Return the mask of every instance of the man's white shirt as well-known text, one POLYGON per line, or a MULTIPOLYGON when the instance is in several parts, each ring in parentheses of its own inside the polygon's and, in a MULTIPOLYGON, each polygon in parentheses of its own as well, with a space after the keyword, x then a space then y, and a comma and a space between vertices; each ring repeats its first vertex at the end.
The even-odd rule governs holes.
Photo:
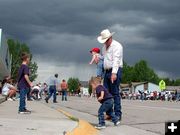
POLYGON ((105 44, 102 50, 102 52, 104 59, 104 69, 108 69, 112 68, 112 73, 116 73, 115 74, 119 71, 118 70, 120 66, 122 69, 123 65, 123 46, 118 42, 114 40, 112 40, 112 42, 108 49, 106 51, 106 46, 105 44))

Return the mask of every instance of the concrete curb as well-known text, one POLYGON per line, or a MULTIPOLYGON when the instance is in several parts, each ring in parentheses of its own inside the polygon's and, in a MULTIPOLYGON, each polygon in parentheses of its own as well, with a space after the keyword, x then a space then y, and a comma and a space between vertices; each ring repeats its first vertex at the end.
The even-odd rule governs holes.
POLYGON ((0 104, 6 101, 6 98, 5 97, 1 97, 0 95, 0 104))
POLYGON ((78 126, 70 132, 67 132, 66 135, 96 135, 98 134, 98 130, 94 128, 91 124, 84 120, 79 120, 81 119, 76 118, 67 112, 63 111, 65 110, 58 109, 56 110, 62 113, 70 119, 78 122, 78 126))

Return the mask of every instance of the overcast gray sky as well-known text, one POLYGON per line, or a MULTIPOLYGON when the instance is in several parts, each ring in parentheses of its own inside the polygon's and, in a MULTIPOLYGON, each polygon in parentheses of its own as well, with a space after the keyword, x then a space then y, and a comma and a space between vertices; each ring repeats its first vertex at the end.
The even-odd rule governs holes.
POLYGON ((17 39, 28 44, 34 55, 34 60, 38 63, 39 67, 38 71, 39 75, 38 79, 42 81, 49 76, 57 72, 60 74, 60 79, 65 78, 66 79, 71 76, 78 77, 82 80, 88 80, 89 77, 95 74, 95 65, 89 67, 88 63, 91 58, 89 51, 92 47, 102 47, 102 45, 97 42, 96 37, 98 36, 102 29, 109 28, 110 30, 115 32, 114 39, 118 40, 124 47, 124 60, 131 65, 142 59, 147 60, 149 64, 160 76, 174 78, 180 77, 180 1, 178 0, 127 0, 47 0, 0 0, 0 26, 4 31, 7 37, 17 39))

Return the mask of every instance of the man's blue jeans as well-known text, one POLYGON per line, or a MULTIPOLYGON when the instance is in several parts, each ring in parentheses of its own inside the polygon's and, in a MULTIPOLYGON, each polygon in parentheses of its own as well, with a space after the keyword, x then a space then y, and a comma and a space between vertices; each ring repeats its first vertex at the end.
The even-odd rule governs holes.
MULTIPOLYGON (((122 112, 121 111, 121 104, 120 89, 120 85, 122 74, 122 68, 119 68, 117 74, 117 79, 112 83, 111 81, 112 69, 107 71, 107 70, 105 71, 104 82, 104 87, 108 89, 111 94, 113 95, 114 99, 114 111, 116 116, 120 118, 118 119, 121 119, 122 112)), ((108 111, 107 114, 108 115, 109 115, 108 111)))
POLYGON ((25 111, 26 107, 26 97, 28 90, 29 89, 20 89, 20 98, 19 107, 19 111, 25 111))
POLYGON ((56 102, 56 86, 50 86, 49 89, 49 94, 47 98, 49 100, 53 94, 53 102, 56 102))
POLYGON ((67 100, 67 90, 62 90, 62 101, 64 101, 64 98, 66 102, 67 100))
POLYGON ((117 116, 115 115, 112 108, 113 108, 113 99, 109 99, 105 101, 104 101, 100 107, 98 111, 98 117, 100 126, 101 125, 105 125, 104 114, 104 113, 108 112, 111 117, 113 122, 116 123, 118 120, 117 116))

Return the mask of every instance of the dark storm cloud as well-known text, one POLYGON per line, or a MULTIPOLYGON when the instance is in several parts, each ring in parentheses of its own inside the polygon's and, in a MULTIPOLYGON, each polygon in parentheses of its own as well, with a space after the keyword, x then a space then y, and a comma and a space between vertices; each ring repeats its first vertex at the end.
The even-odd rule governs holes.
POLYGON ((35 57, 38 56, 40 62, 45 57, 47 61, 59 61, 59 63, 69 62, 73 62, 75 65, 87 63, 90 58, 90 54, 88 52, 91 47, 101 47, 101 45, 97 43, 96 38, 99 32, 103 29, 107 27, 116 32, 115 38, 123 43, 125 52, 125 60, 131 64, 142 58, 147 59, 153 67, 157 70, 169 73, 174 77, 180 76, 180 71, 178 70, 180 66, 179 62, 174 63, 171 59, 180 58, 180 54, 178 53, 180 50, 180 30, 179 26, 180 22, 179 15, 180 17, 180 0, 175 0, 171 1, 167 0, 153 0, 149 1, 141 0, 110 0, 98 0, 94 1, 90 0, 37 0, 0 0, 0 27, 2 27, 8 36, 19 40, 28 43, 32 50, 35 57), (161 53, 162 58, 157 57, 161 53), (168 66, 163 66, 168 62, 168 66), (149 54, 152 51, 154 55, 149 54), (171 74, 172 68, 174 69, 171 74))

